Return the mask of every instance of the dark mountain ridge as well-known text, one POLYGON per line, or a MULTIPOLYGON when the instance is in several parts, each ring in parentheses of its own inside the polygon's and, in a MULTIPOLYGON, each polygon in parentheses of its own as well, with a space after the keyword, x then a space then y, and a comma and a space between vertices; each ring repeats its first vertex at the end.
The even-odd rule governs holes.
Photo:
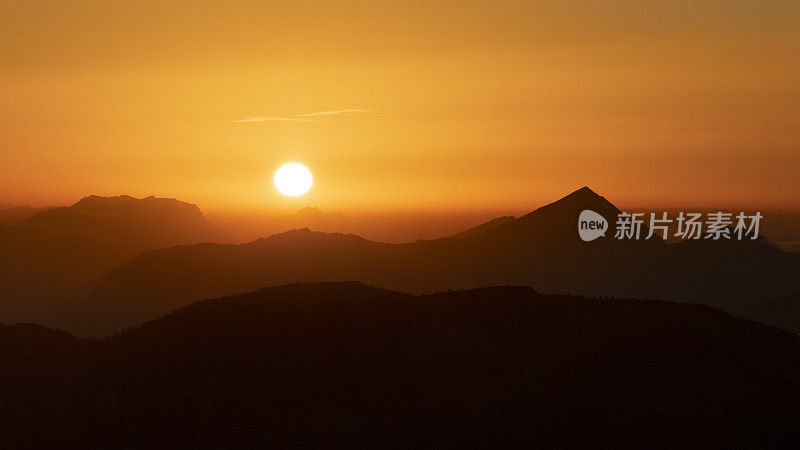
POLYGON ((0 359, 16 349, 15 372, 0 371, 0 438, 8 448, 35 445, 54 446, 244 448, 271 446, 314 447, 502 446, 507 447, 638 447, 659 448, 723 446, 791 447, 800 442, 797 430, 800 364, 798 336, 729 315, 708 306, 655 301, 543 295, 528 287, 494 287, 417 296, 347 282, 286 285, 197 303, 107 339, 73 344, 48 352, 20 352, 25 340, 6 345, 7 327, 0 328, 0 359))
MULTIPOLYGON (((800 255, 787 253, 758 241, 698 241, 667 245, 657 236, 645 241, 648 231, 644 226, 641 240, 617 240, 609 230, 607 237, 583 243, 577 233, 577 216, 586 208, 602 214, 613 228, 619 209, 586 187, 521 217, 478 229, 460 238, 446 238, 402 244, 372 242, 353 235, 320 233, 304 229, 282 233, 241 245, 210 244, 197 246, 182 246, 145 253, 106 274, 86 303, 88 311, 96 312, 96 325, 79 326, 74 329, 103 333, 149 319, 203 298, 234 294, 263 286, 299 281, 338 281, 355 279, 392 289, 420 293, 454 288, 464 289, 490 285, 526 285, 548 293, 572 293, 704 302, 738 314, 760 301, 800 290, 800 255)), ((85 319, 93 314, 80 314, 85 319)))

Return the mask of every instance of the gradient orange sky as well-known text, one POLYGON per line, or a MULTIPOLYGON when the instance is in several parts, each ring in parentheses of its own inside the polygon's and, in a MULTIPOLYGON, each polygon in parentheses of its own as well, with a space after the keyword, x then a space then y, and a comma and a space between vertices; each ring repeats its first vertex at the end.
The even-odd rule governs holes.
POLYGON ((210 210, 293 210, 308 203, 336 210, 427 208, 532 208, 587 184, 616 203, 683 206, 733 204, 800 209, 797 172, 800 167, 800 1, 782 1, 432 1, 420 2, 345 1, 67 1, 3 0, 0 7, 0 203, 69 204, 88 194, 177 197, 210 210), (313 189, 303 197, 292 199, 279 195, 270 182, 277 167, 288 160, 306 164, 316 177, 313 189))

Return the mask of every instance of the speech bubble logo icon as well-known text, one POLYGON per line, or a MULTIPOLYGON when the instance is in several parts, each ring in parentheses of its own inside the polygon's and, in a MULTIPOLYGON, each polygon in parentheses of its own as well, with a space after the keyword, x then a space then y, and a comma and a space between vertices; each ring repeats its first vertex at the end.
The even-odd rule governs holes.
POLYGON ((608 227, 608 222, 603 216, 591 210, 583 210, 580 214, 578 220, 578 229, 579 235, 582 240, 587 242, 592 241, 602 236, 604 237, 608 227))

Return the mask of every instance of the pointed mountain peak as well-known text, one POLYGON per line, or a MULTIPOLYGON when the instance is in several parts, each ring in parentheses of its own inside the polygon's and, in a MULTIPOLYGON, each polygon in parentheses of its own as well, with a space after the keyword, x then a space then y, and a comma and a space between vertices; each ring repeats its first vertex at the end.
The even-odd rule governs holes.
MULTIPOLYGON (((531 233, 533 229, 537 235, 547 235, 554 239, 558 236, 566 242, 580 242, 576 229, 576 225, 580 214, 585 210, 590 210, 604 217, 609 224, 614 224, 621 211, 604 197, 596 193, 588 187, 585 186, 554 202, 541 207, 521 217, 508 225, 521 229, 528 230, 524 233, 531 233)), ((658 239, 660 245, 664 244, 662 240, 658 239)), ((498 230, 505 227, 497 227, 498 230)), ((655 242, 654 239, 647 242, 655 242)), ((645 234, 647 230, 643 227, 645 234)))
POLYGON ((572 220, 581 210, 588 209, 592 210, 606 216, 615 216, 621 211, 604 197, 596 193, 587 186, 581 188, 554 202, 541 207, 534 211, 520 218, 525 219, 532 216, 545 214, 550 215, 556 214, 572 220))
POLYGON ((599 199, 604 198, 599 195, 587 186, 584 186, 574 191, 568 195, 561 199, 563 200, 571 198, 581 199, 585 200, 586 199, 599 199))

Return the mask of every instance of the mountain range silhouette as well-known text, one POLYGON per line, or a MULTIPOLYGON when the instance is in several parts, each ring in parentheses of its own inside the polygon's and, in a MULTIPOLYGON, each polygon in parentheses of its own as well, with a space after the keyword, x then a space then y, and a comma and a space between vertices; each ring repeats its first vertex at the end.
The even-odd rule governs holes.
POLYGON ((102 340, 82 340, 59 331, 26 324, 0 327, 0 404, 0 440, 6 448, 100 448, 429 447, 617 447, 682 448, 689 446, 788 448, 798 446, 800 349, 797 335, 729 315, 710 306, 656 301, 545 295, 525 287, 496 287, 414 296, 352 282, 291 284, 192 304, 166 316, 102 340))
MULTIPOLYGON (((0 228, 0 293, 6 301, 0 306, 0 317, 7 321, 38 322, 82 335, 103 335, 150 320, 195 301, 298 281, 308 282, 358 280, 381 287, 420 294, 449 289, 466 289, 492 285, 525 285, 543 292, 644 298, 703 303, 800 332, 795 313, 755 313, 761 305, 774 304, 779 300, 800 292, 800 254, 783 251, 765 239, 737 241, 690 240, 667 245, 662 239, 618 240, 609 235, 592 242, 582 242, 577 235, 577 217, 585 208, 600 213, 613 225, 620 210, 586 186, 557 201, 517 218, 504 216, 445 238, 397 244, 370 241, 355 235, 316 232, 306 228, 284 232, 243 244, 221 244, 228 238, 208 222, 196 206, 173 199, 88 196, 70 207, 47 209, 18 224, 0 228)), ((315 217, 331 215, 309 207, 300 214, 315 217)))
POLYGON ((796 333, 800 333, 800 291, 769 301, 760 303, 744 312, 741 316, 757 321, 773 325, 796 333))
POLYGON ((0 306, 0 317, 39 321, 50 316, 59 317, 67 299, 84 294, 107 271, 142 252, 172 245, 225 240, 225 235, 206 220, 198 208, 194 205, 173 199, 150 197, 138 199, 128 196, 107 197, 89 196, 68 207, 57 207, 44 210, 17 224, 0 228, 0 297, 5 300, 0 306))
POLYGON ((11 205, 0 205, 0 224, 9 225, 14 225, 28 219, 38 212, 50 208, 36 208, 26 205, 13 206, 11 205))
POLYGON ((95 321, 80 325, 75 331, 101 334, 136 324, 198 300, 248 291, 264 286, 300 281, 341 281, 355 279, 381 287, 416 293, 425 293, 448 289, 465 289, 493 285, 521 285, 533 287, 542 292, 646 298, 705 303, 739 315, 758 304, 800 290, 800 254, 783 252, 764 239, 740 241, 689 241, 668 245, 661 239, 619 240, 611 236, 583 243, 577 235, 577 218, 582 210, 592 209, 613 224, 621 210, 586 187, 519 218, 500 218, 456 236, 403 244, 387 244, 366 240, 354 235, 315 232, 306 228, 274 235, 244 244, 206 244, 174 247, 146 252, 107 273, 84 301, 80 319, 95 321))

